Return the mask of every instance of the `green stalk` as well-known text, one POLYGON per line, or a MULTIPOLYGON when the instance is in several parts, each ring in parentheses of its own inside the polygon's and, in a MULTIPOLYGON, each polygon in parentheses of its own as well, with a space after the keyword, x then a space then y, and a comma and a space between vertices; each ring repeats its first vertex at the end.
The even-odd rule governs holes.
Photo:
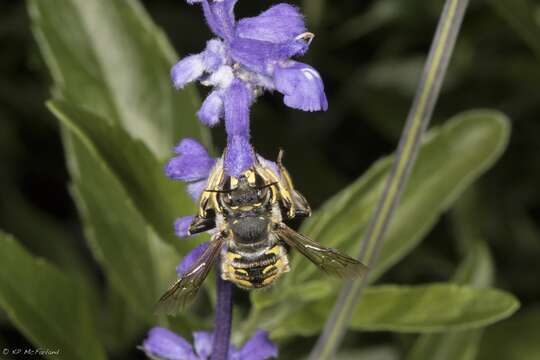
MULTIPOLYGON (((380 199, 363 241, 358 259, 364 260, 371 269, 376 261, 387 229, 416 159, 422 136, 430 121, 448 65, 465 12, 469 0, 446 0, 416 94, 401 137, 393 166, 386 182, 384 191, 380 199)), ((367 283, 368 275, 361 279, 347 282, 342 289, 332 311, 318 340, 310 355, 309 360, 332 359, 340 344, 354 310, 367 283)))

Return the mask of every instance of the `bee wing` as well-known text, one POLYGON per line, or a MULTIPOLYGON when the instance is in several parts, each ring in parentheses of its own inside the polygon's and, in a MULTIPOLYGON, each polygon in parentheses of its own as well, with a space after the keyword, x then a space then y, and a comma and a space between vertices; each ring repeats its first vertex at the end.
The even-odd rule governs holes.
POLYGON ((320 269, 329 274, 343 278, 350 278, 363 275, 367 270, 366 266, 360 262, 332 248, 328 248, 321 245, 308 237, 298 233, 282 223, 277 231, 277 233, 281 240, 297 250, 306 257, 320 269))
POLYGON ((217 259, 225 239, 220 234, 216 234, 211 241, 207 248, 187 272, 171 286, 159 300, 156 309, 157 314, 173 315, 179 312, 188 303, 194 299, 200 287, 217 259))

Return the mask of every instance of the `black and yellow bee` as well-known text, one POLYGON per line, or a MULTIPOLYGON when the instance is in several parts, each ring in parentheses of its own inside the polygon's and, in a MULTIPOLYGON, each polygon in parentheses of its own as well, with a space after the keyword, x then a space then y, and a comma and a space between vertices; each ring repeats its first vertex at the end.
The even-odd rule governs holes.
POLYGON ((310 216, 311 210, 304 196, 294 189, 290 176, 282 163, 282 152, 280 152, 276 165, 261 159, 239 177, 226 176, 223 167, 223 159, 218 160, 209 177, 207 188, 200 197, 198 213, 189 228, 189 233, 194 234, 211 230, 215 231, 208 247, 188 271, 163 295, 158 304, 158 313, 174 314, 194 297, 216 260, 221 258, 221 277, 244 289, 257 289, 271 285, 283 274, 290 270, 286 247, 296 249, 324 272, 340 277, 352 277, 362 275, 367 269, 362 263, 331 248, 326 248, 309 238, 293 230, 286 225, 283 220, 310 216))

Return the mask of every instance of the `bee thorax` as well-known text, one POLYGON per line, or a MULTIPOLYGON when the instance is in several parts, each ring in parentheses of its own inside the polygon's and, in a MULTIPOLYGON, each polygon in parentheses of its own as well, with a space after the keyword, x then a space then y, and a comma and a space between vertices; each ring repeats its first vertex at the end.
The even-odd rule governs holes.
POLYGON ((252 244, 257 243, 267 238, 268 238, 269 220, 266 216, 250 216, 248 217, 238 217, 229 222, 229 229, 233 232, 235 241, 240 244, 252 244))

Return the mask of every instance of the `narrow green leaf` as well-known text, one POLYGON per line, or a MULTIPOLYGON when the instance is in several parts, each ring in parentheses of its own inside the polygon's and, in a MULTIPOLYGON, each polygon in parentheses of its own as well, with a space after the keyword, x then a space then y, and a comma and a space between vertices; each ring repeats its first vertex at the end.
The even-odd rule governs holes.
POLYGON ((0 262, 2 266, 0 273, 0 306, 4 309, 15 326, 38 347, 53 350, 60 350, 61 357, 67 359, 98 360, 106 358, 104 350, 98 339, 94 322, 96 315, 91 313, 87 297, 87 293, 82 284, 70 278, 42 259, 36 259, 18 244, 11 236, 0 232, 0 262))
POLYGON ((137 0, 94 0, 90 1, 72 0, 27 0, 33 32, 54 80, 55 86, 55 98, 64 99, 97 114, 111 123, 121 124, 133 137, 142 141, 160 158, 168 157, 171 148, 181 137, 190 136, 208 141, 208 133, 195 118, 196 109, 199 101, 192 87, 179 93, 173 89, 169 76, 171 65, 178 59, 162 32, 150 19, 137 0))
MULTIPOLYGON (((433 41, 430 47, 425 66, 396 151, 396 156, 386 181, 383 192, 378 202, 368 228, 363 237, 363 244, 356 257, 365 261, 368 267, 374 268, 378 261, 382 247, 404 191, 409 181, 410 175, 416 162, 418 153, 437 101, 466 9, 468 4, 468 0, 446 0, 441 13, 433 41)), ((368 282, 368 276, 344 283, 336 302, 319 338, 310 353, 309 359, 329 359, 336 353, 346 331, 347 325, 356 305, 360 300, 362 293, 368 282)))
MULTIPOLYGON (((450 119, 446 125, 441 128, 430 131, 419 153, 418 159, 384 242, 378 262, 370 274, 372 282, 405 256, 417 245, 436 222, 440 216, 466 188, 495 162, 506 146, 509 134, 509 122, 503 114, 495 111, 481 110, 467 112, 450 119)), ((309 219, 305 221, 300 230, 326 246, 339 248, 350 254, 354 254, 358 249, 358 240, 365 231, 374 206, 382 190, 383 184, 393 158, 389 157, 377 162, 360 178, 328 201, 309 219)), ((292 262, 292 271, 270 291, 278 294, 288 293, 294 298, 297 286, 303 286, 310 281, 330 281, 304 258, 296 253, 292 262)), ((268 302, 261 297, 269 296, 265 293, 253 293, 252 298, 254 302, 268 302)))
POLYGON ((170 180, 164 175, 163 165, 142 142, 132 138, 118 124, 108 124, 99 116, 67 103, 58 101, 50 101, 48 105, 50 109, 62 123, 73 132, 85 137, 89 140, 120 181, 139 211, 162 238, 171 242, 175 239, 173 231, 174 219, 182 215, 194 213, 194 203, 185 190, 185 186, 181 183, 170 180))
MULTIPOLYGON (((349 329, 369 331, 386 331, 427 333, 471 329, 486 326, 509 316, 517 310, 519 303, 515 297, 503 291, 494 289, 479 289, 451 284, 432 284, 420 286, 399 286, 389 285, 370 287, 366 289, 362 301, 357 306, 350 321, 349 329)), ((334 299, 326 299, 309 308, 305 311, 301 311, 288 317, 271 332, 277 338, 297 334, 306 336, 315 334, 323 325, 334 299)))
POLYGON ((72 192, 84 223, 85 234, 94 256, 103 268, 108 279, 124 298, 127 304, 137 311, 142 318, 149 319, 155 302, 161 292, 166 288, 166 284, 174 278, 174 269, 179 257, 173 248, 163 243, 144 219, 117 178, 89 139, 80 132, 73 132, 63 125, 65 150, 73 183, 72 192), (169 247, 168 252, 173 259, 160 257, 163 247, 169 247), (160 269, 166 265, 171 273, 165 280, 160 269))

